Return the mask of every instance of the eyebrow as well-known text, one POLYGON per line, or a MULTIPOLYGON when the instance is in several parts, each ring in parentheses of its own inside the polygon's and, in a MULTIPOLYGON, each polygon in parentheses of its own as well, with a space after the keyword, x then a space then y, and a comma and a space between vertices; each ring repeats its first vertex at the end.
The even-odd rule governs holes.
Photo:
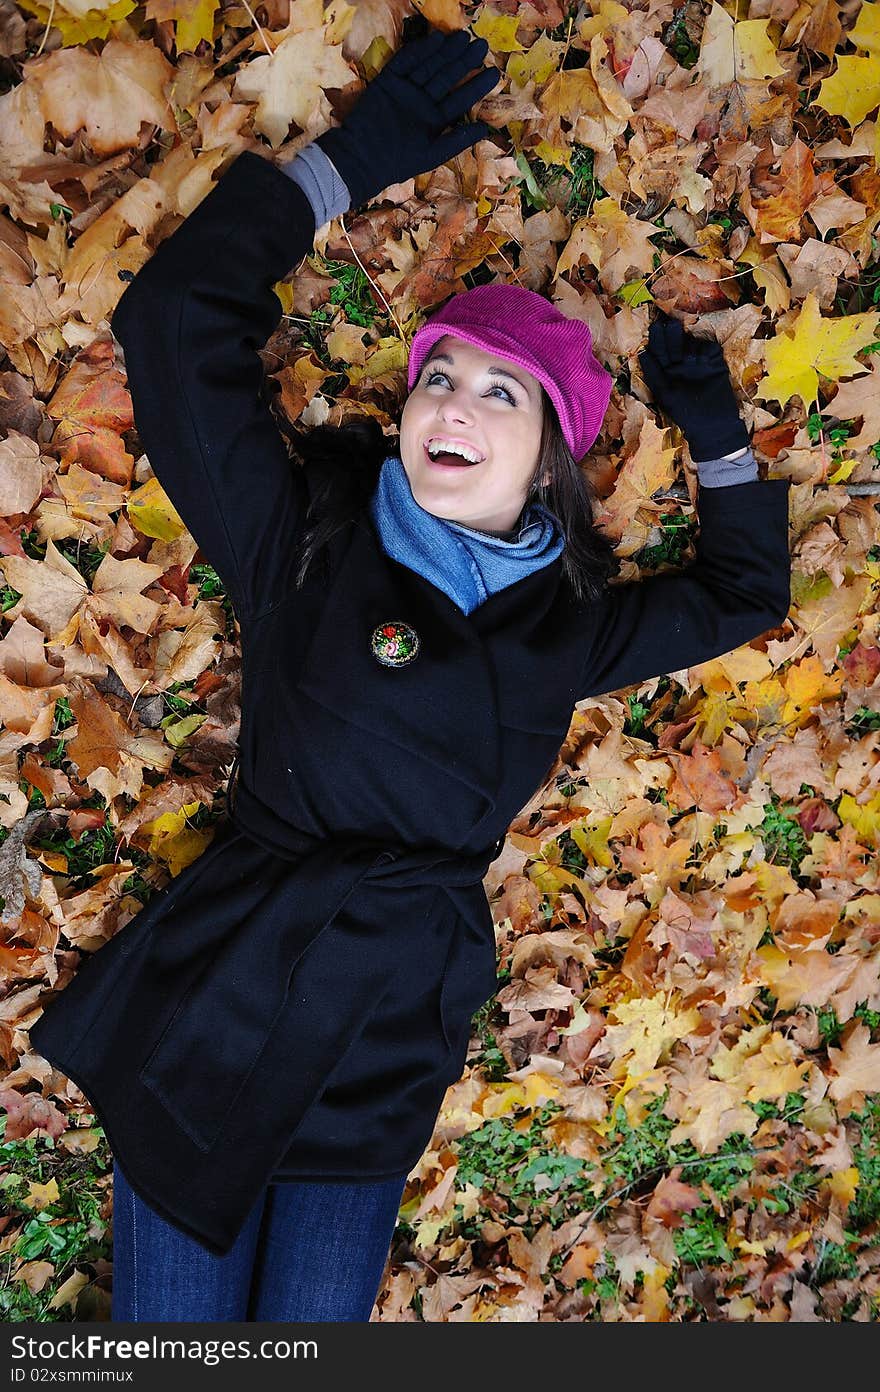
MULTIPOLYGON (((490 375, 506 377, 518 384, 528 396, 528 389, 525 383, 520 380, 516 375, 505 369, 492 364, 487 370, 490 375)), ((454 366, 452 357, 444 353, 437 353, 432 355, 423 368, 423 373, 430 364, 436 361, 442 361, 454 366)))

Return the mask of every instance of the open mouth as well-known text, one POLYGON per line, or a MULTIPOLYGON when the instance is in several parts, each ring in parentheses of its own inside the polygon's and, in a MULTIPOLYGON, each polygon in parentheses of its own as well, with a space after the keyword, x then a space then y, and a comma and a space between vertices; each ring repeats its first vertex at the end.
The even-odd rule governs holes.
POLYGON ((426 462, 433 468, 443 469, 475 467, 473 463, 462 456, 453 452, 441 452, 432 457, 428 450, 426 445, 422 445, 426 462))

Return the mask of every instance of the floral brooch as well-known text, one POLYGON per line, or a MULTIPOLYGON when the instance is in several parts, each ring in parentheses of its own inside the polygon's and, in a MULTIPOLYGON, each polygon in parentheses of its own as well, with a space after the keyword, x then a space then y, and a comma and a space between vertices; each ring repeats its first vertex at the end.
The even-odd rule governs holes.
POLYGON ((373 631, 371 638, 371 653, 383 665, 394 667, 401 667, 414 660, 420 649, 420 640, 418 634, 409 624, 401 621, 387 621, 377 626, 373 631))

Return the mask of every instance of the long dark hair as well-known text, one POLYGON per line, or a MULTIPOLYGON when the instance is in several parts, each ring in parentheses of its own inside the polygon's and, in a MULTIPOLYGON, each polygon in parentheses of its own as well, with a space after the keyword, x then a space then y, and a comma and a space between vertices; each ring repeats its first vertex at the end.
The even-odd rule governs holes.
MULTIPOLYGON (((396 450, 395 440, 385 436, 376 418, 364 414, 336 426, 322 425, 303 432, 284 432, 302 462, 320 462, 319 485, 306 513, 307 526, 300 541, 296 588, 301 588, 311 564, 332 536, 365 508, 377 484, 383 459, 396 450)), ((542 386, 543 424, 537 464, 529 489, 528 501, 538 501, 557 517, 564 535, 563 572, 579 602, 595 600, 620 565, 611 542, 593 523, 596 496, 592 483, 573 456, 564 437, 552 402, 542 386), (544 474, 550 475, 548 484, 541 483, 544 474)))

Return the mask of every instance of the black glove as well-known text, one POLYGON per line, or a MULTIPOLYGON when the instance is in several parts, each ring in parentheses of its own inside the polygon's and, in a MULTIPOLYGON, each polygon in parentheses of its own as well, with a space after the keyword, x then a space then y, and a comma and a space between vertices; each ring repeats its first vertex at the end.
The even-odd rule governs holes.
POLYGON ((352 208, 360 208, 384 188, 440 166, 494 130, 485 122, 463 123, 443 131, 495 87, 502 76, 497 68, 482 69, 477 76, 453 92, 452 88, 467 73, 480 65, 489 47, 484 39, 471 40, 465 29, 445 34, 435 29, 425 36, 403 44, 368 85, 342 124, 323 133, 315 141, 335 165, 350 192, 352 208))
POLYGON ((685 332, 680 322, 661 311, 650 325, 647 349, 638 355, 643 375, 657 405, 678 425, 686 439, 694 462, 718 458, 749 444, 749 434, 741 418, 721 347, 717 342, 699 339, 685 332))

